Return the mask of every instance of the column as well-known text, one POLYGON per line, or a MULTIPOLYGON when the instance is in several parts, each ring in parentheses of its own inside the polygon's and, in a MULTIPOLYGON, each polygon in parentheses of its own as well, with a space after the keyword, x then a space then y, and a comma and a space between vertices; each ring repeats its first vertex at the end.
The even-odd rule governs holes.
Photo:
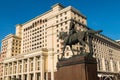
POLYGON ((54 80, 54 56, 53 51, 49 51, 50 63, 49 67, 50 65, 51 67, 51 71, 50 69, 51 73, 51 80, 54 80))
POLYGON ((8 76, 10 71, 9 62, 8 64, 8 69, 7 74, 8 76))
POLYGON ((31 74, 27 73, 27 80, 30 80, 30 75, 31 74))
POLYGON ((110 65, 112 73, 114 71, 113 66, 113 62, 114 61, 110 60, 110 65))
POLYGON ((106 70, 105 67, 105 60, 106 59, 102 58, 102 67, 103 69, 101 70, 105 71, 106 70))
POLYGON ((17 75, 16 73, 16 78, 19 79, 18 73, 17 75))
POLYGON ((5 64, 3 62, 3 80, 5 79, 4 74, 5 76, 5 64))
POLYGON ((19 69, 18 63, 18 59, 17 61, 17 65, 16 74, 16 78, 19 78, 18 73, 19 73, 18 69, 19 71, 18 67, 19 69))
POLYGON ((7 75, 8 79, 9 80, 10 80, 10 77, 8 76, 7 75))
POLYGON ((48 72, 46 72, 46 80, 48 80, 48 72))
POLYGON ((41 55, 40 60, 40 70, 41 74, 40 72, 41 76, 40 78, 42 78, 39 80, 44 80, 44 57, 45 56, 41 55))
POLYGON ((29 76, 30 78, 29 71, 29 65, 30 67, 29 62, 29 57, 27 60, 27 80, 30 80, 29 76))
POLYGON ((33 70, 34 74, 32 75, 34 75, 33 80, 36 80, 35 69, 36 65, 35 67, 36 61, 36 57, 34 57, 33 60, 33 70))
POLYGON ((12 74, 14 74, 14 62, 12 62, 12 74))
POLYGON ((118 60, 117 62, 117 70, 119 73, 120 69, 120 65, 118 60))
POLYGON ((7 77, 6 75, 5 80, 9 80, 8 75, 7 77))
POLYGON ((11 78, 12 79, 15 77, 12 75, 11 78))
POLYGON ((24 60, 22 60, 22 70, 21 74, 22 72, 21 79, 22 80, 24 80, 23 68, 24 68, 24 60))

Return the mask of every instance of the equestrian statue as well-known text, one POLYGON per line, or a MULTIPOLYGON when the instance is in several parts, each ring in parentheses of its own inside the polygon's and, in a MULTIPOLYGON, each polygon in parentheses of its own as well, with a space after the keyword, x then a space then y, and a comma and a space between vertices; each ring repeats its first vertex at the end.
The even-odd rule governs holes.
POLYGON ((63 51, 61 59, 63 59, 63 57, 65 53, 64 54, 66 46, 70 46, 70 48, 73 54, 73 57, 75 55, 73 49, 72 50, 72 45, 74 45, 78 43, 82 46, 82 49, 85 49, 85 47, 87 44, 90 48, 90 41, 88 40, 87 42, 87 38, 91 35, 92 35, 102 32, 102 30, 95 31, 93 30, 85 30, 87 31, 83 30, 85 31, 80 30, 76 30, 75 28, 75 24, 72 20, 70 23, 69 30, 69 34, 66 33, 68 32, 60 32, 59 37, 62 41, 63 39, 63 46, 64 44, 63 51))

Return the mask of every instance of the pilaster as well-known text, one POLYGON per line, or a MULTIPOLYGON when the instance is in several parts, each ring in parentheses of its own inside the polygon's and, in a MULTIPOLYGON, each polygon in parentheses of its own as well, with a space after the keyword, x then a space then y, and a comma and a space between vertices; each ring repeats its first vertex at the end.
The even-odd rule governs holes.
POLYGON ((12 62, 12 74, 14 74, 14 62, 12 62))
POLYGON ((8 64, 8 70, 7 74, 8 76, 10 71, 9 62, 8 64))
POLYGON ((54 54, 52 50, 50 51, 49 51, 50 63, 50 65, 49 65, 51 69, 50 72, 51 70, 51 80, 54 80, 54 54))
POLYGON ((112 73, 114 71, 113 66, 113 62, 114 61, 110 60, 110 65, 112 73))
POLYGON ((106 59, 102 58, 102 70, 105 71, 106 70, 105 65, 105 60, 106 59))
POLYGON ((44 80, 44 57, 45 56, 41 55, 40 60, 41 61, 40 64, 40 68, 41 76, 41 80, 44 80))
POLYGON ((19 79, 18 73, 16 76, 17 79, 19 79))
POLYGON ((3 80, 4 80, 5 70, 5 64, 3 62, 3 80))
POLYGON ((117 70, 119 73, 120 69, 120 65, 118 60, 117 62, 117 70))
POLYGON ((23 67, 24 69, 24 60, 22 60, 22 73, 21 71, 22 75, 21 76, 22 80, 24 80, 23 67))
POLYGON ((29 61, 29 57, 27 60, 27 80, 31 79, 28 77, 30 77, 29 74, 29 65, 30 67, 29 61))
POLYGON ((30 75, 31 74, 27 73, 27 80, 30 80, 30 75))
POLYGON ((34 75, 33 80, 36 80, 35 69, 36 65, 35 67, 36 61, 36 57, 34 57, 33 62, 33 67, 34 75))
POLYGON ((17 65, 16 76, 16 77, 20 78, 18 76, 19 69, 17 68, 19 67, 18 64, 18 59, 17 61, 17 65))

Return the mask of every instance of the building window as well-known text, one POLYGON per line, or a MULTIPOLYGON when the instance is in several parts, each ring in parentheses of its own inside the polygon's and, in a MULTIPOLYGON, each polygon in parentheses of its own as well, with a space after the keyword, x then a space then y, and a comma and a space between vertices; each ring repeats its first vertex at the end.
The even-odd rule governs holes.
POLYGON ((76 17, 73 18, 76 19, 76 17))
POLYGON ((59 32, 58 28, 56 31, 57 32, 59 32))
POLYGON ((57 44, 57 47, 59 47, 59 44, 57 44))
POLYGON ((61 21, 63 20, 62 18, 61 21))
POLYGON ((58 15, 55 17, 58 18, 58 15))
POLYGON ((63 28, 61 28, 61 31, 63 31, 63 28))
POLYGON ((67 17, 64 18, 67 19, 67 17))
POLYGON ((58 20, 56 20, 56 23, 58 23, 58 20))
POLYGON ((56 25, 56 28, 58 28, 58 25, 56 25))
POLYGON ((62 13, 60 15, 62 18, 62 13))
POLYGON ((57 34, 57 37, 59 37, 59 34, 57 34))
POLYGON ((67 26, 64 28, 67 29, 67 26))
POLYGON ((57 53, 59 53, 59 50, 57 50, 57 53))
POLYGON ((84 21, 81 22, 84 23, 84 21))
POLYGON ((67 13, 68 12, 65 12, 65 16, 67 13))
POLYGON ((59 39, 57 39, 57 42, 59 42, 59 39))
POLYGON ((64 23, 61 23, 61 27, 63 24, 64 23))
POLYGON ((45 19, 45 22, 47 22, 47 19, 45 19))

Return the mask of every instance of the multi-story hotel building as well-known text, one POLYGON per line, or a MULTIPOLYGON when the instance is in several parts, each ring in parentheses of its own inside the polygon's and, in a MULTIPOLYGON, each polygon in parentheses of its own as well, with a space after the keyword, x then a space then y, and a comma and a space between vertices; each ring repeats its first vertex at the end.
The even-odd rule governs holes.
POLYGON ((0 80, 2 79, 3 73, 3 61, 2 63, 3 59, 3 56, 0 52, 0 80))
POLYGON ((21 53, 20 50, 21 52, 21 38, 20 37, 13 34, 9 34, 9 35, 5 37, 2 41, 2 45, 1 48, 2 48, 0 56, 0 76, 1 80, 4 74, 3 73, 4 68, 3 67, 3 62, 4 58, 7 58, 15 56, 21 53))
POLYGON ((21 38, 16 36, 17 35, 11 34, 9 34, 9 35, 5 37, 2 41, 2 54, 5 54, 6 57, 8 57, 17 56, 15 55, 22 53, 20 52, 21 50, 21 38))
MULTIPOLYGON (((69 25, 71 21, 75 22, 75 28, 78 30, 84 30, 91 29, 87 27, 87 22, 86 17, 82 14, 76 9, 71 6, 65 7, 60 4, 56 4, 50 8, 52 9, 22 24, 20 24, 16 25, 16 33, 15 35, 11 34, 6 37, 3 39, 2 44, 2 54, 5 54, 6 58, 0 63, 3 66, 2 71, 1 80, 10 80, 14 78, 17 78, 23 80, 54 80, 55 72, 57 71, 56 64, 58 60, 57 59, 58 55, 62 54, 62 49, 63 45, 61 44, 62 42, 59 38, 59 34, 61 31, 68 32, 69 30, 69 25)), ((98 77, 102 80, 114 80, 116 79, 116 75, 119 73, 120 69, 120 44, 113 40, 112 40, 101 34, 97 34, 92 36, 92 45, 94 53, 93 57, 96 57, 97 61, 98 77)), ((71 51, 68 46, 66 49, 65 54, 66 59, 67 57, 71 56, 71 51)), ((78 50, 79 46, 77 46, 78 50)))

